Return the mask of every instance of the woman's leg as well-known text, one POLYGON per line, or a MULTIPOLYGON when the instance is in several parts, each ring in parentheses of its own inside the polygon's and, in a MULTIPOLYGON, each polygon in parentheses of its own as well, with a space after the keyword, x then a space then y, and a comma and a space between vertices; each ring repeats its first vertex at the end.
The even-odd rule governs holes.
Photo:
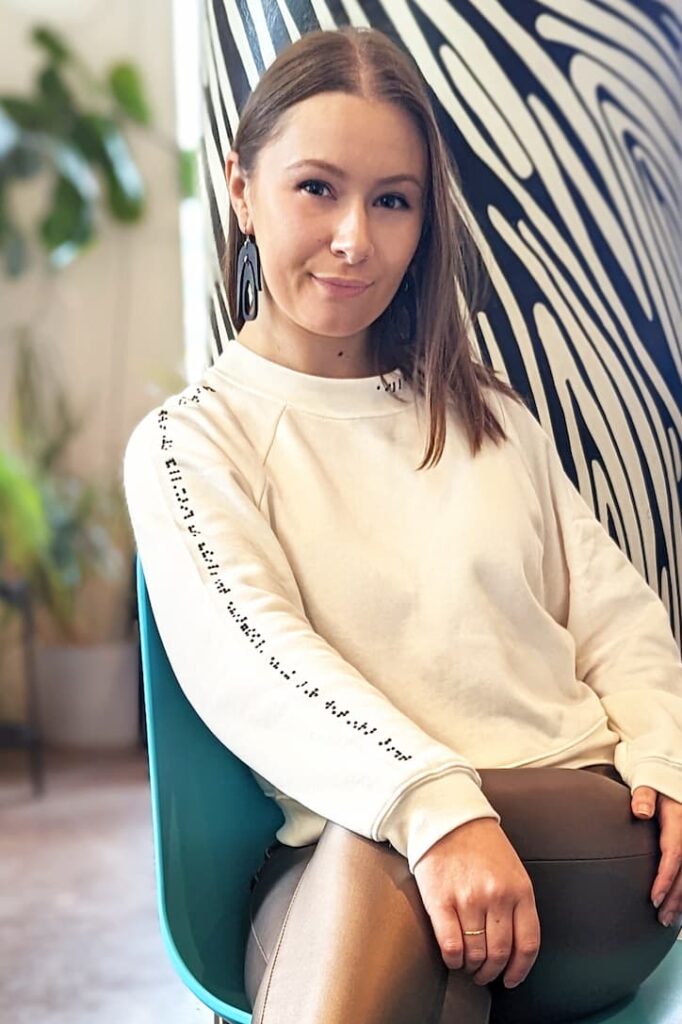
POLYGON ((248 942, 245 969, 246 990, 254 1008, 254 1023, 338 1024, 353 1019, 365 1023, 486 1024, 492 1001, 491 1024, 551 1024, 594 1011, 634 991, 668 952, 676 936, 658 923, 649 895, 660 857, 657 822, 637 820, 630 812, 629 791, 612 766, 591 766, 586 770, 548 768, 480 769, 483 790, 502 817, 501 824, 526 867, 533 883, 542 932, 540 954, 526 980, 517 989, 505 990, 500 977, 486 987, 476 986, 465 972, 446 969, 413 878, 403 857, 385 844, 377 844, 329 822, 318 843, 297 849, 279 846, 263 866, 252 899, 253 928, 248 942))
POLYGON ((451 973, 447 1004, 455 1009, 457 1024, 487 1024, 490 1008, 490 994, 487 987, 476 986, 464 972, 447 972, 432 927, 404 857, 384 843, 375 843, 329 821, 317 843, 297 849, 280 846, 263 865, 252 897, 252 929, 247 945, 245 968, 246 992, 253 1008, 253 1024, 439 1024, 446 983, 451 973))
POLYGON ((553 1024, 596 1011, 632 994, 658 965, 675 942, 676 930, 661 926, 649 896, 661 857, 658 821, 636 819, 630 810, 630 791, 612 765, 573 769, 551 768, 492 769, 480 771, 484 793, 501 815, 501 825, 525 865, 532 882, 541 926, 541 944, 538 958, 524 982, 515 989, 505 990, 498 977, 489 985, 492 995, 491 1024, 553 1024))

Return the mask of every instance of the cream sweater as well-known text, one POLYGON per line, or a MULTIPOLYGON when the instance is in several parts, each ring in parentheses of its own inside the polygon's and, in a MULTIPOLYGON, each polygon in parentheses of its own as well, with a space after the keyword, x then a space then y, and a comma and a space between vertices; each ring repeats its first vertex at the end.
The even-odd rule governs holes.
POLYGON ((159 631, 182 689, 208 728, 249 767, 263 790, 280 804, 285 820, 276 835, 285 845, 300 846, 317 840, 328 818, 374 841, 388 841, 414 865, 447 832, 479 816, 502 820, 482 792, 478 768, 527 766, 577 767, 611 761, 631 788, 646 784, 682 802, 682 665, 664 605, 612 540, 564 472, 555 447, 528 409, 486 388, 486 397, 501 418, 509 439, 498 446, 489 441, 474 459, 455 416, 451 413, 444 455, 436 467, 415 471, 423 453, 426 424, 424 405, 396 369, 387 378, 333 379, 292 371, 233 341, 201 379, 148 413, 133 429, 122 469, 129 512, 159 631))

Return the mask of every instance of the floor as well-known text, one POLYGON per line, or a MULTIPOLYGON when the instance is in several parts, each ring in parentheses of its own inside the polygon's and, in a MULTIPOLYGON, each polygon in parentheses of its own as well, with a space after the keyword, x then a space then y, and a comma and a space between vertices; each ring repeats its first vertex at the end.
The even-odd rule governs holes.
POLYGON ((24 752, 0 750, 0 1020, 16 1024, 90 1024, 95 1018, 99 1024, 211 1024, 214 1015, 193 997, 176 976, 163 948, 157 917, 150 802, 145 750, 122 754, 98 755, 53 750, 46 753, 46 793, 35 799, 29 783, 24 752))

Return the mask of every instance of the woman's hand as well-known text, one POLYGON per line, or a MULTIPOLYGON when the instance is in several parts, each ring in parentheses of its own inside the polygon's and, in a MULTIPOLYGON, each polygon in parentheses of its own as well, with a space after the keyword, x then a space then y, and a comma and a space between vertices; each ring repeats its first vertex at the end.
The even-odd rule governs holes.
POLYGON ((631 808, 637 818, 651 818, 657 810, 660 827, 660 844, 662 855, 659 869, 651 891, 652 902, 659 907, 659 921, 663 924, 679 928, 682 909, 682 804, 650 787, 640 785, 632 792, 631 808))
POLYGON ((504 985, 513 987, 525 979, 538 956, 540 941, 540 928, 532 884, 523 864, 500 825, 493 819, 482 817, 461 825, 444 836, 417 861, 413 872, 424 906, 428 913, 446 966, 452 969, 464 968, 480 986, 491 981, 506 967, 504 985), (463 935, 463 930, 481 930, 481 935, 463 935))

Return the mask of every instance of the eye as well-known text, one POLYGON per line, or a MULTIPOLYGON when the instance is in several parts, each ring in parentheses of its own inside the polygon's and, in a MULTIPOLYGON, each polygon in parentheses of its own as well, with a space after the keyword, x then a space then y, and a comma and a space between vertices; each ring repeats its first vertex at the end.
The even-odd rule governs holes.
MULTIPOLYGON (((309 191, 308 186, 312 186, 315 189, 329 189, 328 184, 318 179, 310 179, 300 183, 298 186, 299 190, 304 190, 310 195, 319 197, 323 197, 318 191, 309 191)), ((379 198, 382 199, 396 200, 403 205, 397 206, 384 206, 385 209, 395 210, 398 209, 410 209, 410 205, 405 198, 397 194, 385 194, 379 198)))
POLYGON ((397 200, 402 203, 402 207, 394 207, 396 206, 387 207, 390 209, 409 209, 410 205, 403 197, 396 194, 390 194, 380 197, 383 199, 393 199, 397 200))
MULTIPOLYGON (((329 186, 325 183, 321 181, 312 179, 303 182, 297 187, 300 189, 306 189, 307 186, 320 186, 323 188, 328 188, 329 186)), ((307 194, 316 195, 319 193, 311 192, 307 194)))

